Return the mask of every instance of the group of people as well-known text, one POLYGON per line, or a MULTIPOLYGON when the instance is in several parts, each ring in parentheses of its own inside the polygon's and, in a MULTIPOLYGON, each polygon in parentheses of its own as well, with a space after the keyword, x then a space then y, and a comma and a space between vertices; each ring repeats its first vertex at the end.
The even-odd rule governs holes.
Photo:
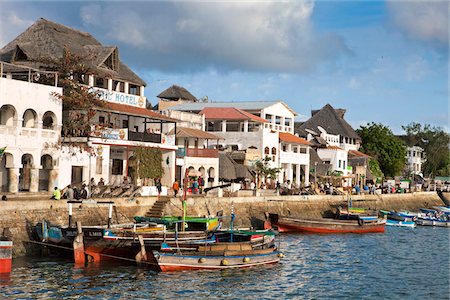
POLYGON ((54 187, 54 190, 51 199, 55 200, 59 200, 62 198, 66 198, 64 199, 70 200, 89 199, 91 196, 91 192, 94 187, 98 185, 99 186, 104 186, 105 184, 104 179, 102 178, 101 177, 97 185, 94 178, 91 178, 89 185, 83 184, 82 184, 81 188, 77 188, 76 186, 68 185, 67 189, 63 195, 62 192, 58 187, 54 187))

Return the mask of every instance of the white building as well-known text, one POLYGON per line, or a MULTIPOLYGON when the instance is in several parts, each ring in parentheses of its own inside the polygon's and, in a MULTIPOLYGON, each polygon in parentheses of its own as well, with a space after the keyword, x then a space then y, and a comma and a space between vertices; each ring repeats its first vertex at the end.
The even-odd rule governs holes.
POLYGON ((186 111, 200 114, 205 116, 206 126, 205 130, 223 138, 219 143, 224 148, 230 150, 250 150, 253 158, 260 159, 267 157, 271 159, 269 163, 271 167, 282 168, 278 179, 280 180, 300 183, 302 178, 304 184, 309 184, 309 161, 308 142, 293 135, 294 129, 294 118, 297 114, 283 102, 279 101, 272 102, 208 102, 186 103, 170 107, 171 110, 186 111), (279 137, 282 132, 284 139, 279 137))
POLYGON ((424 149, 418 146, 414 146, 412 147, 407 147, 407 174, 410 175, 410 174, 419 175, 423 178, 422 165, 425 161, 425 154, 424 149))
MULTIPOLYGON (((355 151, 359 149, 361 143, 361 139, 350 125, 344 119, 346 110, 342 109, 334 109, 331 105, 327 104, 321 110, 313 110, 311 118, 305 122, 296 127, 296 133, 300 136, 305 138, 313 144, 316 149, 318 155, 323 162, 331 165, 331 171, 340 173, 345 177, 349 177, 353 176, 353 171, 348 162, 348 151, 355 151)), ((349 186, 352 181, 347 178, 344 183, 349 186)))
MULTIPOLYGON (((90 177, 98 181, 102 178, 107 183, 115 185, 121 183, 125 176, 139 184, 148 184, 139 181, 130 162, 136 147, 159 148, 162 153, 162 164, 165 171, 162 180, 163 185, 171 185, 175 178, 176 147, 175 142, 176 120, 146 109, 146 99, 144 95, 145 82, 140 78, 120 60, 118 48, 114 46, 104 46, 89 34, 44 19, 40 19, 0 50, 0 59, 16 65, 38 67, 42 81, 46 78, 43 71, 49 67, 42 62, 43 58, 57 61, 62 59, 68 52, 80 56, 82 62, 90 71, 84 74, 79 74, 73 79, 101 94, 101 99, 105 101, 105 105, 95 108, 95 116, 89 121, 96 126, 90 126, 90 130, 80 130, 80 134, 70 140, 64 135, 59 166, 59 175, 58 186, 63 187, 71 183, 89 182, 90 177), (80 148, 73 148, 73 142, 79 143, 80 148)), ((19 89, 16 98, 5 95, 14 102, 14 106, 5 106, 4 123, 16 127, 23 122, 23 127, 36 129, 22 129, 23 133, 13 146, 34 144, 34 136, 52 136, 52 140, 58 141, 62 118, 71 119, 73 112, 80 113, 74 107, 71 112, 65 111, 61 117, 61 103, 58 107, 46 100, 51 91, 61 93, 60 87, 53 90, 46 86, 41 88, 29 86, 19 89), (57 127, 52 132, 40 127, 40 120, 44 123, 50 112, 54 118, 53 126, 57 127), (36 112, 23 110, 30 102, 34 103, 30 107, 36 112), (24 91, 35 89, 36 93, 29 95, 24 91), (11 107, 19 107, 14 116, 11 107), (31 137, 27 140, 23 139, 24 134, 31 137)), ((41 144, 37 144, 33 153, 26 150, 33 158, 14 157, 14 163, 10 163, 11 159, 6 155, 8 169, 12 169, 10 173, 18 171, 23 165, 30 165, 32 175, 43 163, 39 164, 41 144)), ((36 190, 33 179, 28 190, 36 190)), ((11 144, 9 135, 6 140, 11 144)))
POLYGON ((32 192, 53 190, 54 186, 58 185, 59 163, 59 149, 51 146, 59 143, 62 121, 62 104, 56 95, 61 95, 62 89, 56 86, 56 73, 50 72, 42 72, 32 68, 15 66, 4 62, 0 62, 0 147, 6 147, 0 166, 0 175, 1 191, 15 193, 19 191, 28 191, 32 192))

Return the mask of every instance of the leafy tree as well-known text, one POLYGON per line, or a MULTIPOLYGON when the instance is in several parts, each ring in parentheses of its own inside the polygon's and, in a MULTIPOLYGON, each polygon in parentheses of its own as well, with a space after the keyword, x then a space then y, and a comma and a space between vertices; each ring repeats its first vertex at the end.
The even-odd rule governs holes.
POLYGON ((371 174, 375 177, 375 181, 378 182, 384 177, 384 175, 381 170, 378 161, 375 159, 369 159, 368 162, 368 167, 370 171, 371 174))
POLYGON ((422 125, 414 122, 402 127, 406 133, 406 143, 410 146, 418 146, 424 149, 426 156, 426 160, 422 167, 424 174, 433 178, 436 176, 448 176, 450 173, 450 153, 449 149, 450 139, 450 135, 441 128, 432 126, 428 124, 422 125))
POLYGON ((134 165, 136 166, 138 178, 149 178, 153 179, 160 178, 164 175, 164 170, 162 164, 162 153, 160 148, 149 148, 139 147, 135 149, 134 161, 134 165))
POLYGON ((400 174, 404 168, 406 160, 406 148, 400 139, 395 136, 389 128, 381 124, 371 123, 356 130, 362 141, 361 151, 377 159, 381 170, 384 175, 392 177, 400 174))

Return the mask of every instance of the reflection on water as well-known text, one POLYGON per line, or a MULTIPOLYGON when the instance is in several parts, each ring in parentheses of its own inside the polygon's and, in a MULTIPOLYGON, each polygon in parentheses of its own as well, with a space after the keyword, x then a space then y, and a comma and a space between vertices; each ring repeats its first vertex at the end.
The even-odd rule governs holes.
POLYGON ((403 228, 388 228, 385 234, 345 235, 282 235, 281 247, 287 257, 279 264, 239 270, 182 272, 172 273, 159 273, 143 268, 127 265, 107 264, 84 267, 75 267, 70 261, 62 260, 55 261, 48 258, 18 259, 14 261, 12 275, 0 277, 0 299, 81 299, 119 299, 144 299, 201 298, 252 299, 295 298, 392 299, 445 299, 449 297, 449 230, 445 228, 434 228, 420 227, 415 229, 403 228))

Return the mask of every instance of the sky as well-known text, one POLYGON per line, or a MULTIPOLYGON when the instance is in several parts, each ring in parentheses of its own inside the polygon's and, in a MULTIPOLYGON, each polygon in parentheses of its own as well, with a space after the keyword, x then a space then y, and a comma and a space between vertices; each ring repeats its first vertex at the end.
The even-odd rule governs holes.
POLYGON ((41 17, 91 34, 103 44, 118 46, 121 60, 134 70, 147 84, 145 95, 152 104, 156 104, 158 94, 173 84, 183 86, 198 98, 208 97, 209 101, 283 101, 299 114, 296 120, 306 120, 313 109, 319 109, 328 103, 334 107, 347 109, 345 119, 356 129, 371 122, 387 125, 396 134, 403 134, 402 126, 415 122, 449 129, 449 3, 445 1, 406 1, 398 0, 376 1, 310 0, 258 1, 254 0, 238 1, 98 1, 0 1, 0 47, 4 46, 41 17))

